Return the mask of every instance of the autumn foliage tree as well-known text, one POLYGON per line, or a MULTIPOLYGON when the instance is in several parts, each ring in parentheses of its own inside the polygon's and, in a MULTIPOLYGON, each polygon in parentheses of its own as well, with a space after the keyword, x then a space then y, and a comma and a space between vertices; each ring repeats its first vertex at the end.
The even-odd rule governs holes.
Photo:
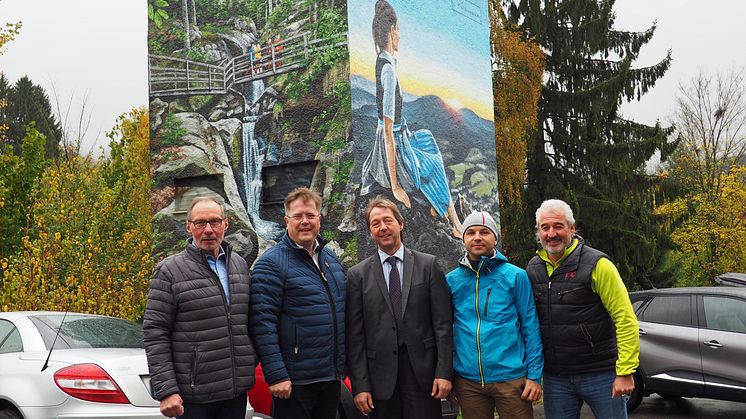
MULTIPOLYGON (((0 28, 0 55, 2 55, 5 50, 6 45, 14 39, 18 34, 22 25, 21 22, 17 22, 13 23, 9 22, 4 27, 0 28)), ((4 121, 7 110, 7 101, 1 97, 4 95, 2 91, 3 87, 0 82, 0 148, 6 143, 8 126, 4 121)), ((4 184, 4 179, 0 177, 0 210, 5 205, 4 200, 4 196, 7 189, 4 184)), ((1 163, 5 164, 5 162, 1 161, 0 162, 1 163)))
POLYGON ((513 256, 524 254, 526 260, 531 248, 526 247, 524 237, 532 235, 530 227, 525 224, 521 216, 524 210, 522 196, 526 178, 526 164, 527 142, 537 128, 537 103, 541 93, 545 61, 545 55, 537 43, 525 38, 517 26, 506 19, 499 0, 489 0, 491 23, 491 41, 493 65, 493 84, 496 152, 498 179, 498 186, 502 233, 501 249, 513 256))
POLYGON ((34 222, 17 253, 1 261, 3 286, 0 295, 1 310, 49 309, 66 310, 113 315, 137 320, 143 312, 152 266, 151 251, 149 153, 149 129, 146 109, 137 109, 120 119, 118 126, 109 134, 111 152, 110 157, 98 162, 79 156, 49 166, 40 179, 31 209, 34 222))
POLYGON ((715 276, 728 271, 746 272, 746 143, 746 76, 743 68, 733 68, 729 73, 712 75, 701 72, 690 81, 680 86, 675 119, 680 146, 667 166, 667 183, 661 198, 664 202, 656 209, 677 248, 671 254, 670 263, 674 268, 676 285, 711 285, 715 276))
POLYGON ((507 21, 498 0, 490 0, 491 29, 491 42, 493 61, 493 83, 496 147, 500 202, 520 204, 522 189, 525 181, 527 138, 537 127, 537 103, 541 93, 545 61, 544 54, 536 43, 524 39, 517 26, 507 21))
POLYGON ((9 255, 20 246, 23 237, 29 234, 29 227, 33 222, 33 215, 30 210, 35 199, 34 195, 39 186, 40 177, 50 162, 45 158, 44 147, 46 140, 44 136, 35 129, 32 122, 22 140, 20 155, 16 155, 10 145, 0 145, 0 237, 4 237, 0 244, 0 258, 9 255))

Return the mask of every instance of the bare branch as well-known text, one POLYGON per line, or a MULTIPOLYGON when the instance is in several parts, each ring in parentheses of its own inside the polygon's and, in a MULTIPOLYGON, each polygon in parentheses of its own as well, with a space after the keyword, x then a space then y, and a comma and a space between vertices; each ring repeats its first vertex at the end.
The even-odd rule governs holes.
MULTIPOLYGON (((72 91, 64 104, 61 101, 59 95, 53 82, 52 81, 51 86, 55 104, 55 111, 57 119, 60 123, 62 135, 60 142, 62 149, 62 157, 67 161, 81 154, 82 143, 88 132, 92 119, 92 112, 88 110, 89 93, 86 93, 79 101, 79 109, 75 110, 76 92, 72 91)), ((85 155, 91 154, 92 150, 88 150, 85 155)))
POLYGON ((721 178, 746 157, 746 85, 743 67, 735 67, 726 73, 706 74, 701 71, 687 83, 680 83, 677 101, 678 108, 675 115, 675 124, 682 141, 682 152, 689 156, 694 163, 692 175, 696 180, 700 192, 712 197, 719 193, 721 178))

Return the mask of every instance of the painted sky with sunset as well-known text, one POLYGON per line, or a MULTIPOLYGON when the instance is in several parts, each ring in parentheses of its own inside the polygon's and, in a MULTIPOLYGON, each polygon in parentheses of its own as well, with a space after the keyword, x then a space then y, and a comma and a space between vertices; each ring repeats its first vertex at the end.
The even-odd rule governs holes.
MULTIPOLYGON (((484 119, 493 120, 493 102, 489 42, 489 23, 487 15, 487 1, 481 0, 390 0, 391 4, 397 13, 400 35, 399 51, 396 55, 400 85, 404 91, 418 96, 435 95, 454 108, 469 108, 484 119), (463 8, 470 18, 459 12, 454 8, 463 8)), ((375 65, 376 55, 372 34, 372 22, 375 0, 348 0, 349 39, 351 74, 357 74, 375 82, 375 65)))

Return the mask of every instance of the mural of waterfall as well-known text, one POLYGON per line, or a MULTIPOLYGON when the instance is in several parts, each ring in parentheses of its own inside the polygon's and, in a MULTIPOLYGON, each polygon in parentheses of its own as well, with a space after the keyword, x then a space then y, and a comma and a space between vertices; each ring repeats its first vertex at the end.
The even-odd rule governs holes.
POLYGON ((263 238, 270 240, 277 240, 284 231, 283 227, 277 223, 261 219, 259 213, 259 208, 261 200, 262 184, 262 167, 264 160, 264 152, 261 151, 255 129, 256 124, 261 115, 253 114, 251 112, 260 112, 258 107, 252 106, 258 101, 265 89, 263 80, 259 79, 249 84, 244 95, 246 103, 246 113, 244 117, 243 126, 242 156, 244 169, 243 173, 245 204, 246 210, 258 235, 263 238))

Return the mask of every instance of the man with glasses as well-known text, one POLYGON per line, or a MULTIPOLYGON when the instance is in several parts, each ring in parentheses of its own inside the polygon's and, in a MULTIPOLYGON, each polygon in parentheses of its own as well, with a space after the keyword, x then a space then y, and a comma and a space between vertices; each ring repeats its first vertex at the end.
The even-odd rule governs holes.
POLYGON ((167 258, 156 266, 150 288, 143 323, 144 341, 153 392, 160 403, 161 412, 168 417, 195 418, 244 418, 247 404, 246 393, 254 383, 255 354, 248 330, 250 281, 248 264, 241 256, 231 251, 231 247, 223 240, 228 224, 223 204, 212 197, 199 197, 192 202, 187 213, 186 230, 191 236, 182 252, 167 258))
POLYGON ((335 417, 340 397, 340 381, 345 375, 345 281, 343 268, 337 257, 319 234, 321 221, 321 196, 303 186, 288 194, 284 203, 287 232, 280 242, 265 252, 256 262, 252 274, 251 332, 262 364, 263 373, 273 399, 273 418, 278 419, 326 419, 335 417))

